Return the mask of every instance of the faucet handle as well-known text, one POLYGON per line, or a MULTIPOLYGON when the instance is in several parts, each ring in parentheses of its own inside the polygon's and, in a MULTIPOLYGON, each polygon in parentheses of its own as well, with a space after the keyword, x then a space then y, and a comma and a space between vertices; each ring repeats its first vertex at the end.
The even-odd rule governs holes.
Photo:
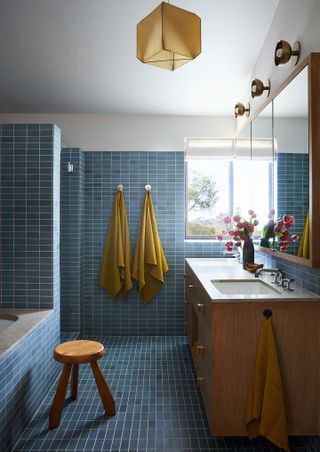
POLYGON ((273 284, 280 286, 282 285, 283 276, 283 272, 281 271, 278 271, 271 273, 271 277, 275 278, 270 282, 273 284))
POLYGON ((285 278, 283 279, 282 280, 282 285, 283 289, 288 291, 292 291, 295 290, 291 287, 291 283, 292 283, 296 280, 292 278, 285 278))
POLYGON ((272 274, 270 275, 272 279, 271 278, 271 283, 274 284, 278 283, 277 282, 278 274, 276 272, 272 272, 274 273, 270 273, 272 274))

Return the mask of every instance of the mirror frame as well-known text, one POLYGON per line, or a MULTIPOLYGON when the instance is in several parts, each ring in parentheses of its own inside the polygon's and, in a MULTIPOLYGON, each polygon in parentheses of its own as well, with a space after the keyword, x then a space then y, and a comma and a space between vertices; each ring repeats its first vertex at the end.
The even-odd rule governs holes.
POLYGON ((278 251, 268 249, 260 246, 256 246, 257 250, 263 253, 298 264, 310 267, 320 267, 320 165, 320 53, 311 53, 298 65, 290 75, 268 98, 239 129, 235 138, 239 136, 246 126, 252 122, 277 96, 307 65, 308 67, 308 134, 309 168, 309 259, 304 258, 278 251))

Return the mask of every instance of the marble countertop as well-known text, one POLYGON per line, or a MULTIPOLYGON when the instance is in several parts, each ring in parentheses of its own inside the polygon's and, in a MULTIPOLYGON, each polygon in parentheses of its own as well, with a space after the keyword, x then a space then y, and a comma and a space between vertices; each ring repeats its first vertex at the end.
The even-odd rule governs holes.
POLYGON ((235 259, 229 258, 187 258, 186 261, 207 293, 210 299, 214 302, 257 301, 275 301, 279 302, 310 301, 320 301, 320 297, 313 293, 298 287, 293 284, 294 291, 287 291, 271 284, 270 273, 264 273, 258 278, 274 288, 279 293, 274 296, 266 295, 230 295, 223 294, 217 290, 211 280, 248 280, 255 279, 255 275, 243 269, 241 265, 235 259))

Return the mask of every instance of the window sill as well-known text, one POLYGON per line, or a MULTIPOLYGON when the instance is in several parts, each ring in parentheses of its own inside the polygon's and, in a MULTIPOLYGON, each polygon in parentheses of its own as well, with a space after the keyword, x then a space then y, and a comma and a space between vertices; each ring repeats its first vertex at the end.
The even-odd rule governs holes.
POLYGON ((200 243, 204 242, 217 243, 224 243, 216 239, 207 238, 186 238, 185 237, 184 242, 191 243, 200 243))

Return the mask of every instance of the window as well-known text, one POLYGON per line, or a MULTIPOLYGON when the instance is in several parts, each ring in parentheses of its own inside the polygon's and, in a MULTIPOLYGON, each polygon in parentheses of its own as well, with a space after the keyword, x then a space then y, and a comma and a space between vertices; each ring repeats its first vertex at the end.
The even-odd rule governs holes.
POLYGON ((187 198, 186 207, 186 237, 193 238, 212 237, 221 232, 223 227, 223 218, 231 212, 232 208, 232 161, 228 160, 191 160, 186 163, 187 198))
POLYGON ((190 239, 213 238, 224 230, 223 218, 228 215, 235 214, 246 217, 249 209, 253 209, 257 213, 259 224, 255 231, 254 236, 259 237, 263 227, 268 221, 267 215, 272 204, 272 163, 269 158, 260 158, 255 160, 243 159, 235 159, 229 156, 223 158, 194 155, 191 158, 187 154, 186 165, 186 238, 190 239))

